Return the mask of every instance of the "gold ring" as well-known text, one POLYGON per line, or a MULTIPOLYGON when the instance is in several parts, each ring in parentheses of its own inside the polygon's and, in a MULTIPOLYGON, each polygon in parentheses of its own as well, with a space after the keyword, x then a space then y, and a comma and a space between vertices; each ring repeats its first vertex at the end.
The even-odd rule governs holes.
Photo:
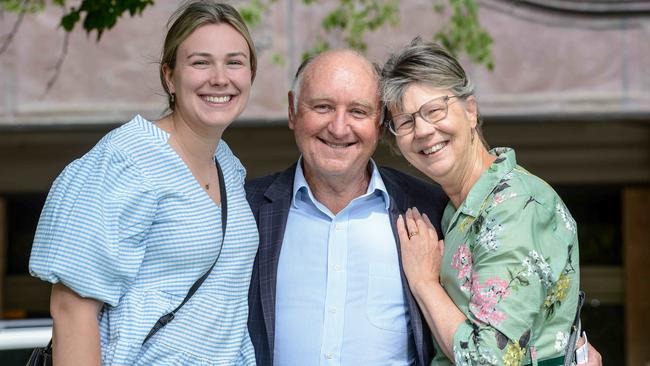
POLYGON ((409 239, 419 234, 417 231, 412 232, 408 233, 408 235, 409 239))

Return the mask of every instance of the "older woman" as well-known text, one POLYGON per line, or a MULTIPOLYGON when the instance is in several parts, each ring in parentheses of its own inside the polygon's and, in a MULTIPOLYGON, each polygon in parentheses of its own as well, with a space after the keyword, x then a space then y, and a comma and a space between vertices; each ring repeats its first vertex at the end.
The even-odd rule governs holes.
POLYGON ((170 113, 154 123, 139 116, 108 134, 84 156, 68 165, 54 183, 41 216, 30 260, 30 273, 53 284, 50 307, 53 319, 53 353, 55 365, 184 365, 255 365, 255 357, 247 329, 247 292, 258 239, 254 218, 246 201, 243 187, 245 170, 220 136, 244 109, 248 100, 256 69, 255 49, 245 23, 233 7, 208 0, 186 2, 172 17, 164 44, 160 66, 161 82, 168 97, 170 113), (184 302, 187 292, 200 277, 205 279, 188 301, 184 302), (153 327, 159 319, 174 319, 163 327, 153 327), (220 225, 227 215, 227 230, 220 225))
POLYGON ((576 313, 579 289, 578 248, 576 224, 562 201, 549 185, 517 164, 515 152, 509 148, 488 149, 480 129, 481 121, 472 84, 457 61, 438 45, 416 39, 408 46, 390 57, 384 68, 382 78, 382 95, 388 109, 387 127, 395 136, 397 145, 403 156, 415 167, 441 186, 450 199, 442 220, 445 243, 440 242, 428 218, 414 209, 398 220, 404 269, 411 289, 423 311, 434 336, 438 353, 432 364, 483 365, 562 365, 569 336, 576 313))

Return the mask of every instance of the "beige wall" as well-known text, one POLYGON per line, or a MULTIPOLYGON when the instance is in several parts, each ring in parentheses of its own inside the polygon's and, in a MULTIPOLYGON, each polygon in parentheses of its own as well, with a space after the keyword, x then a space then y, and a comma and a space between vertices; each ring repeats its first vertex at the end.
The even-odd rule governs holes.
MULTIPOLYGON (((483 113, 489 117, 505 117, 561 115, 632 115, 647 118, 650 113, 650 45, 650 15, 587 17, 570 13, 551 12, 524 6, 522 2, 501 0, 481 0, 481 21, 494 38, 495 70, 489 73, 483 67, 464 62, 476 82, 483 113)), ((157 0, 156 5, 146 10, 142 16, 124 18, 96 44, 94 34, 89 36, 78 29, 71 35, 70 46, 59 79, 50 92, 43 97, 44 89, 61 49, 63 33, 57 26, 62 11, 54 6, 44 13, 27 17, 9 50, 0 57, 0 124, 124 122, 137 112, 154 119, 161 114, 163 100, 159 86, 156 63, 166 20, 178 2, 170 0, 157 0)), ((254 34, 260 53, 260 69, 249 106, 241 119, 246 122, 284 119, 289 81, 303 51, 309 47, 320 30, 319 20, 328 4, 306 7, 298 0, 279 0, 254 34), (285 55, 285 66, 271 64, 271 57, 276 53, 285 55)), ((382 62, 390 52, 419 34, 427 36, 438 30, 444 18, 432 12, 430 0, 401 1, 401 27, 382 30, 368 37, 369 57, 382 62)), ((8 32, 16 16, 5 13, 0 25, 0 35, 8 32)))

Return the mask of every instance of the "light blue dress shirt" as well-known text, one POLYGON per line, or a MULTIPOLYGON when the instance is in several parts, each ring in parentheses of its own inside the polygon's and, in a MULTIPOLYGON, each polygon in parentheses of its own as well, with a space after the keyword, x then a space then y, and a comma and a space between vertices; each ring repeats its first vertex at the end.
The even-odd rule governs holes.
POLYGON ((414 365, 416 355, 410 332, 409 316, 400 274, 397 249, 388 215, 389 197, 376 165, 371 161, 372 174, 367 192, 354 200, 336 215, 315 199, 307 184, 299 161, 296 171, 291 205, 279 260, 277 277, 274 364, 278 366, 299 365, 414 365))

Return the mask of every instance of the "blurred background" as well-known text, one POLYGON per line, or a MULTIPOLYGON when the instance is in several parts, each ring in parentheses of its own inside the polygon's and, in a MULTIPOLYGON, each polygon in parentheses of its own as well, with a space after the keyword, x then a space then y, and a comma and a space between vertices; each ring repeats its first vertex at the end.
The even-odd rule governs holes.
MULTIPOLYGON (((385 25, 360 36, 369 58, 381 64, 390 53, 419 35, 428 38, 447 30, 445 41, 456 48, 464 66, 476 84, 485 135, 490 145, 515 147, 519 163, 551 184, 565 201, 579 225, 582 285, 588 296, 582 319, 590 341, 598 348, 606 365, 650 366, 650 136, 650 1, 618 0, 411 0, 369 2, 389 6, 385 25)), ((29 1, 0 0, 0 237, 0 320, 48 318, 49 285, 29 276, 28 261, 36 223, 52 181, 67 163, 84 154, 107 132, 139 114, 153 121, 163 115, 165 100, 158 78, 158 59, 168 17, 180 3, 169 0, 157 0, 132 17, 126 14, 97 41, 97 32, 88 33, 78 24, 69 34, 58 24, 80 0, 62 7, 48 1, 38 1, 33 13, 16 10, 29 1)), ((344 18, 343 26, 327 32, 328 17, 347 1, 276 0, 265 3, 237 1, 231 3, 248 14, 259 55, 259 65, 251 99, 245 112, 227 131, 224 138, 248 170, 248 177, 256 177, 286 168, 299 157, 291 134, 286 125, 287 94, 293 74, 305 53, 328 42, 331 47, 345 46, 350 24, 344 18)), ((382 145, 374 156, 378 163, 417 173, 401 158, 382 145)), ((27 351, 0 350, 0 365, 24 364, 27 351)), ((363 10, 363 1, 348 1, 348 11, 363 10)))

